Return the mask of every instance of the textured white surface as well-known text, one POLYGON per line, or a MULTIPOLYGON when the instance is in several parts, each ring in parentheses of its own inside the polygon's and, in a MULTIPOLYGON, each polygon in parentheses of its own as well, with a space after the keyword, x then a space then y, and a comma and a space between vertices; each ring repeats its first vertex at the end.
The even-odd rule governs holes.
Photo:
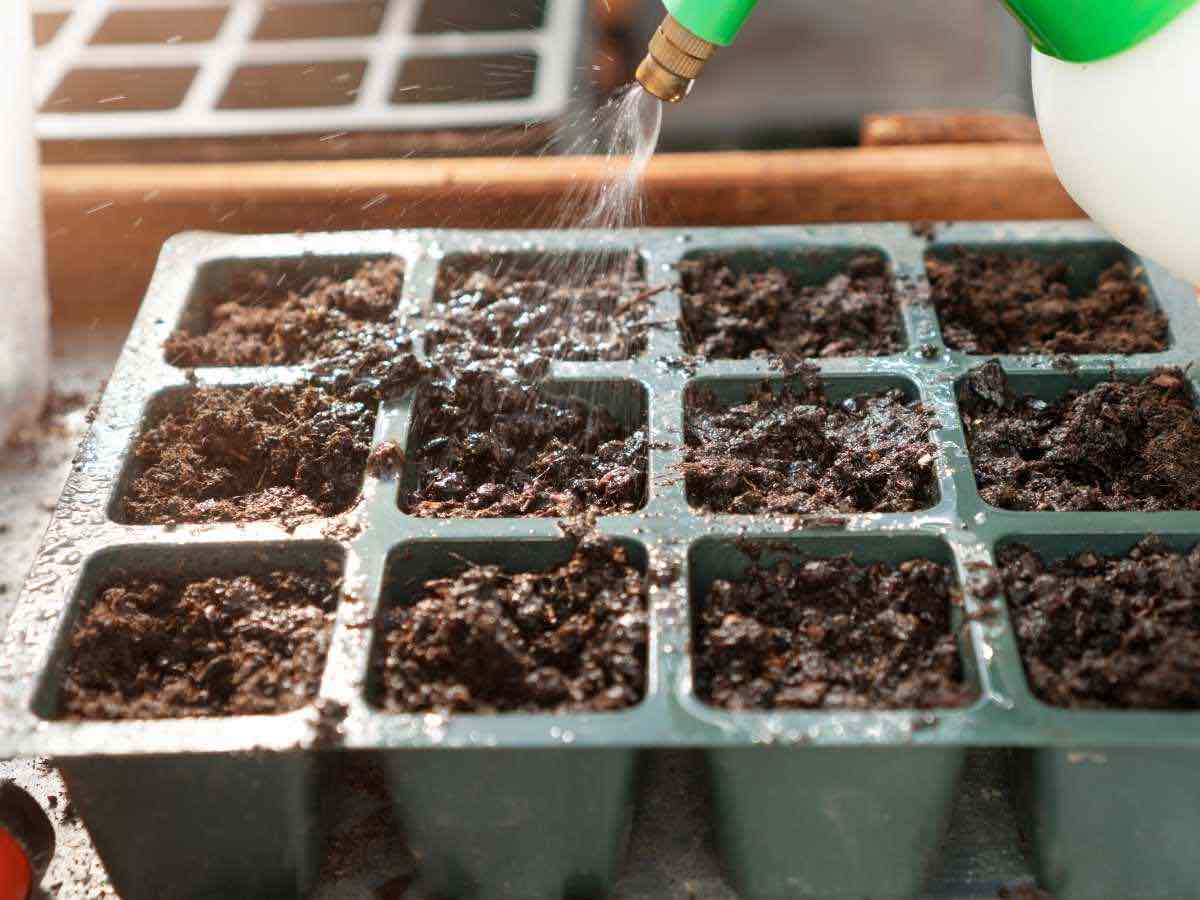
POLYGON ((0 171, 5 187, 0 193, 0 448, 14 429, 36 417, 41 411, 47 380, 47 312, 37 155, 33 129, 33 103, 30 76, 31 30, 27 0, 5 0, 0 5, 0 35, 4 35, 8 71, 0 79, 0 171))
POLYGON ((1074 199, 1096 222, 1136 252, 1157 261, 1180 277, 1200 286, 1200 242, 1195 234, 1200 223, 1200 6, 1195 6, 1154 37, 1115 57, 1092 64, 1070 64, 1034 52, 1032 66, 1035 101, 1042 133, 1059 177, 1074 199))

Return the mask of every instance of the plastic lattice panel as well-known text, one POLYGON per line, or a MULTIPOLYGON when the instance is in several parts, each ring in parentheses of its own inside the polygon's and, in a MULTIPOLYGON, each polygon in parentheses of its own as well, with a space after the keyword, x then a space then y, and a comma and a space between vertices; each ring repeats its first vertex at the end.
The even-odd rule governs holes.
POLYGON ((227 138, 281 135, 476 129, 554 120, 565 114, 576 75, 583 23, 584 0, 520 0, 498 4, 455 0, 34 0, 38 134, 48 140, 227 138))

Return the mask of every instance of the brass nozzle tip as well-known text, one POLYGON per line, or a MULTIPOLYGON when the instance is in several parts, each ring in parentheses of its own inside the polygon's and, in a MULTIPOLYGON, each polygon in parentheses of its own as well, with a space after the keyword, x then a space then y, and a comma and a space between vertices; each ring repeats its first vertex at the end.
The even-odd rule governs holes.
POLYGON ((667 102, 679 102, 688 94, 694 81, 716 50, 715 45, 697 36, 678 23, 672 16, 668 15, 651 40, 648 54, 639 67, 636 74, 637 79, 648 92, 667 102))
POLYGON ((646 91, 664 101, 673 103, 681 101, 690 91, 693 83, 692 79, 682 77, 666 69, 649 53, 637 69, 636 78, 646 91))

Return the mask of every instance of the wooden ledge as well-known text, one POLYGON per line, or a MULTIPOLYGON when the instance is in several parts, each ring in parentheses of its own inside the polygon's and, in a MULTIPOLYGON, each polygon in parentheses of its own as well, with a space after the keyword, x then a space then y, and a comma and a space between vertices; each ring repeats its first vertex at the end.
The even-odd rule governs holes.
MULTIPOLYGON (((43 178, 51 291, 57 320, 78 322, 128 318, 139 303, 161 245, 173 233, 199 229, 249 233, 415 227, 511 228, 550 227, 562 223, 567 197, 601 183, 609 170, 606 160, 587 157, 209 164, 65 165, 44 167, 43 178)), ((662 155, 653 161, 645 178, 646 224, 663 226, 746 225, 860 221, 1071 218, 1082 215, 1059 184, 1043 148, 1036 144, 964 144, 923 147, 872 147, 830 150, 662 155)))

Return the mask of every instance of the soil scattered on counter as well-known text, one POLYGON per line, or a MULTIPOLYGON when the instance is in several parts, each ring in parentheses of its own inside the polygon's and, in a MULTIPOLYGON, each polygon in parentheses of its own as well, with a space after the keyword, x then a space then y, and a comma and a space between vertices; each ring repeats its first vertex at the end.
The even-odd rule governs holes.
POLYGON ((408 454, 415 481, 404 493, 402 508, 411 515, 429 517, 569 517, 583 513, 608 514, 634 511, 643 504, 646 490, 648 442, 644 431, 624 424, 603 409, 578 400, 551 396, 533 385, 511 382, 476 368, 425 386, 413 410, 416 426, 408 454))
POLYGON ((893 566, 884 564, 860 565, 847 556, 805 561, 785 558, 771 565, 750 565, 739 581, 715 580, 701 610, 695 636, 697 692, 706 702, 730 709, 921 709, 958 707, 974 697, 963 681, 962 667, 951 626, 951 610, 959 595, 948 567, 918 558, 893 566))
POLYGON ((851 259, 845 270, 823 285, 806 285, 776 266, 753 272, 738 272, 720 255, 682 262, 679 266, 683 284, 683 319, 681 325, 689 351, 714 359, 736 359, 772 355, 802 358, 885 355, 903 350, 904 340, 893 278, 883 257, 868 254, 851 259))
POLYGON ((959 400, 973 467, 982 499, 997 507, 1029 511, 1135 510, 1141 511, 1200 510, 1200 422, 1183 373, 1179 369, 1161 368, 1142 381, 1106 381, 1087 390, 1070 390, 1052 404, 1032 397, 1016 397, 999 362, 993 361, 972 370, 960 386, 959 400))
POLYGON ((1078 296, 1068 285, 1069 266, 1062 262, 1044 262, 1018 256, 962 252, 950 260, 926 259, 926 268, 932 287, 932 299, 940 319, 944 340, 951 349, 973 354, 1013 354, 1030 353, 1063 354, 1108 353, 1126 354, 1163 351, 1167 348, 1167 318, 1154 308, 1149 289, 1125 263, 1118 263, 1105 270, 1090 293, 1078 296))
POLYGON ((1038 697, 1051 704, 1064 707, 1195 710, 1200 703, 1200 546, 1185 554, 1171 551, 1156 538, 1148 537, 1124 557, 1108 557, 1089 551, 1048 563, 1028 547, 1016 544, 1001 548, 999 556, 1008 601, 1031 686, 1038 697))
POLYGON ((279 519, 289 526, 309 518, 335 515, 349 508, 360 492, 376 416, 372 391, 361 387, 339 397, 315 386, 294 387, 216 388, 182 391, 166 400, 133 446, 133 471, 118 507, 125 522, 132 524, 162 524, 279 519))
POLYGON ((599 264, 574 266, 570 261, 522 263, 503 258, 467 257, 444 262, 437 285, 435 320, 425 332, 428 351, 469 346, 478 350, 490 348, 498 354, 511 350, 533 351, 553 359, 575 361, 616 361, 630 359, 646 349, 646 331, 654 306, 654 297, 666 287, 647 288, 636 253, 622 258, 600 260, 599 264))
POLYGON ((349 347, 395 338, 395 328, 390 321, 399 301, 405 268, 402 260, 386 259, 364 263, 349 279, 321 276, 296 286, 276 270, 256 269, 239 278, 225 297, 215 299, 209 309, 205 331, 196 334, 182 328, 171 335, 165 344, 167 361, 180 367, 213 366, 273 366, 301 364, 343 356, 349 347))
POLYGON ((405 712, 439 711, 471 713, 601 711, 625 708, 640 702, 645 690, 648 622, 644 578, 630 563, 623 547, 595 534, 581 541, 569 562, 540 572, 507 573, 497 566, 473 566, 460 575, 425 582, 415 602, 388 610, 381 627, 383 651, 376 663, 383 708, 405 712))
POLYGON ((317 576, 295 571, 276 571, 261 577, 245 576, 188 581, 172 578, 122 576, 101 589, 83 614, 70 639, 70 655, 62 687, 62 715, 74 719, 147 719, 287 712, 305 705, 316 695, 335 614, 340 577, 338 572, 317 576))
POLYGON ((832 513, 907 512, 928 508, 938 500, 935 472, 936 450, 928 435, 937 420, 921 403, 908 400, 899 389, 833 403, 824 396, 817 374, 807 370, 799 379, 775 394, 767 381, 752 390, 746 400, 730 407, 706 389, 689 391, 684 470, 689 501, 709 511, 728 513, 832 513))

